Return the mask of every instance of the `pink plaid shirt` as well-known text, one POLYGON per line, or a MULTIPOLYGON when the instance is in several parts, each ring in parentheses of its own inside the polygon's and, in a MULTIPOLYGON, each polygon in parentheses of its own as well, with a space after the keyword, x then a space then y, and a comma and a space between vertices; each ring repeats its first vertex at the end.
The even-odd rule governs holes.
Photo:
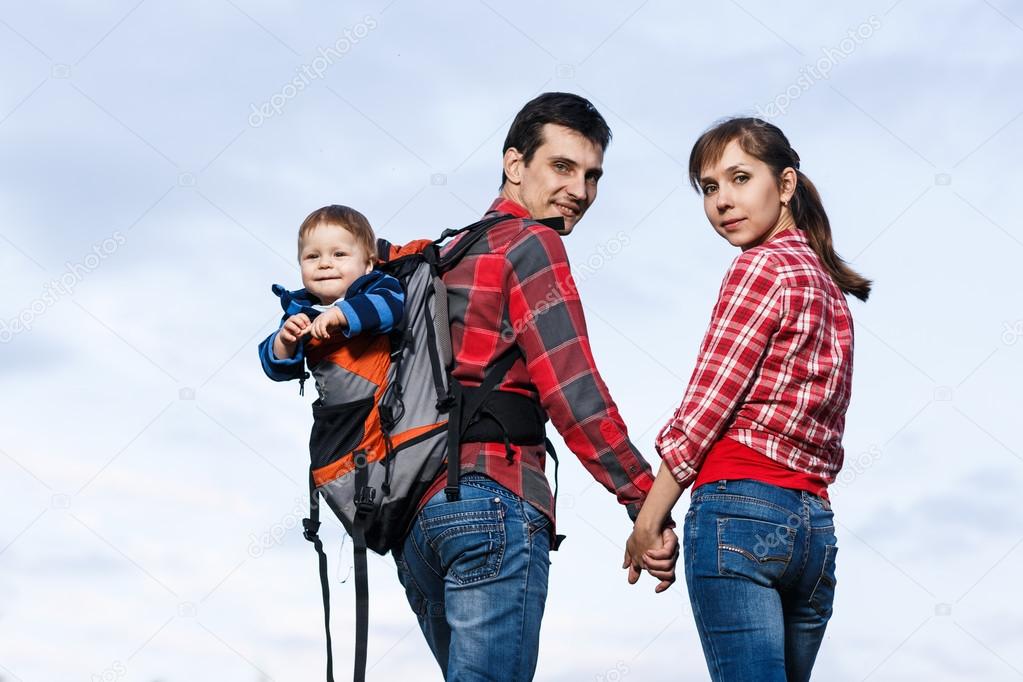
POLYGON ((802 230, 792 228, 736 257, 725 277, 695 368, 680 407, 655 440, 656 449, 683 488, 694 481, 705 457, 715 442, 727 436, 792 469, 821 477, 827 484, 833 482, 843 463, 842 439, 851 386, 853 351, 853 323, 845 297, 821 264, 802 230))

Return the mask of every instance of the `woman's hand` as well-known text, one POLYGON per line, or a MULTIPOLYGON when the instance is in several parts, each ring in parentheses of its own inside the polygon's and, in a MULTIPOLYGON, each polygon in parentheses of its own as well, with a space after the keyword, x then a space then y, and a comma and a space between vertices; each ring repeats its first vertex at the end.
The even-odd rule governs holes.
POLYGON ((661 581, 655 588, 656 593, 662 592, 670 587, 676 580, 675 570, 679 555, 679 548, 678 537, 672 528, 665 528, 661 533, 661 545, 659 549, 647 550, 643 555, 643 560, 648 573, 661 581))
POLYGON ((667 589, 676 581, 675 568, 679 554, 678 539, 672 528, 666 528, 658 533, 637 523, 628 540, 623 564, 623 568, 629 568, 628 580, 631 585, 638 581, 641 571, 645 569, 661 582, 655 587, 655 592, 660 593, 667 589))

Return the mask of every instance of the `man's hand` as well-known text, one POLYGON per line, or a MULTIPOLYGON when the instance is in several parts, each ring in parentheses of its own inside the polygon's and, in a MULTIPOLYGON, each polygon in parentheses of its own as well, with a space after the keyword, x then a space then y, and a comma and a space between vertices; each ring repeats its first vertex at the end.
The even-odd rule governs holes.
POLYGON ((623 567, 629 569, 628 580, 630 584, 635 584, 638 580, 642 569, 646 569, 652 576, 661 581, 655 588, 655 592, 661 593, 676 581, 675 568, 679 554, 678 537, 672 529, 666 528, 658 534, 642 528, 637 524, 628 540, 623 567))
POLYGON ((292 358, 295 354, 300 337, 308 330, 311 324, 309 317, 303 313, 299 313, 288 318, 277 334, 273 344, 273 354, 278 359, 292 358))
POLYGON ((336 306, 331 306, 329 309, 323 312, 315 318, 306 333, 310 333, 314 338, 323 340, 331 337, 330 331, 347 326, 347 319, 341 310, 336 306))

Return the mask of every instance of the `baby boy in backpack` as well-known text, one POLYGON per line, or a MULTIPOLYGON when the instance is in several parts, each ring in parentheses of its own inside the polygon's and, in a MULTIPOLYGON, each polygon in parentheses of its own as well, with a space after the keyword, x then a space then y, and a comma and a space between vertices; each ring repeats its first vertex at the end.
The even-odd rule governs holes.
MULTIPOLYGON (((404 293, 397 279, 373 269, 376 261, 376 240, 368 220, 356 210, 344 206, 332 205, 314 211, 301 224, 297 238, 303 288, 292 292, 275 283, 272 290, 280 299, 284 313, 279 330, 260 343, 259 354, 264 371, 274 381, 305 380, 304 360, 312 368, 331 355, 340 353, 348 359, 360 359, 364 354, 384 356, 376 364, 371 356, 364 359, 369 365, 385 363, 389 350, 385 335, 401 322, 404 311, 404 293)), ((356 374, 351 381, 317 381, 320 405, 347 403, 366 398, 369 388, 356 374)))

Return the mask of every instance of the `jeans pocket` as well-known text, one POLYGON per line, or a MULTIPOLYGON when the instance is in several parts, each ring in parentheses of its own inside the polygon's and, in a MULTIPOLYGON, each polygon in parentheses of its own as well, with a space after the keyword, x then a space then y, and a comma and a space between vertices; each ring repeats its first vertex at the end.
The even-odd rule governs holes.
POLYGON ((772 586, 785 573, 792 556, 796 530, 789 526, 757 519, 726 517, 718 519, 718 570, 720 575, 742 576, 764 586, 772 586))
POLYGON ((498 497, 464 499, 456 502, 431 505, 423 509, 419 518, 419 524, 431 548, 438 558, 444 574, 463 585, 493 578, 500 572, 506 544, 505 520, 505 505, 498 497))
POLYGON ((836 565, 837 545, 826 545, 824 559, 820 574, 809 600, 811 605, 818 614, 825 618, 829 618, 831 614, 837 581, 836 576, 836 565))

